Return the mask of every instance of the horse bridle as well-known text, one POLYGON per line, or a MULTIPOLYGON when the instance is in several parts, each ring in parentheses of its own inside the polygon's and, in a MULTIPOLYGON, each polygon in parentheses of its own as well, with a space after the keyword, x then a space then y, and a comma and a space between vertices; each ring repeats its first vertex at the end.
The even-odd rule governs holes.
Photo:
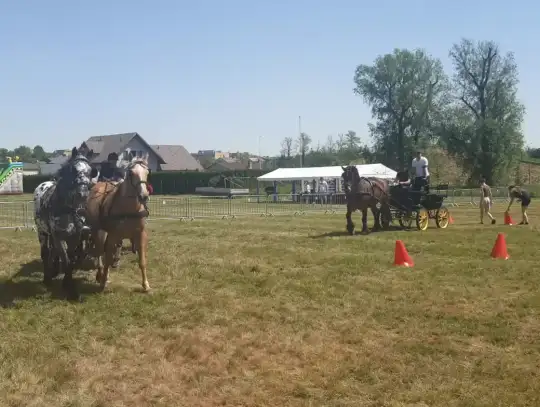
MULTIPOLYGON (((143 206, 144 210, 136 213, 123 214, 117 215, 111 215, 110 212, 118 196, 117 193, 113 198, 113 202, 109 208, 109 212, 106 217, 113 218, 124 219, 131 218, 149 217, 149 210, 147 200, 143 200, 138 192, 135 196, 129 195, 126 197, 132 198, 137 197, 139 203, 143 206)), ((137 162, 130 165, 126 168, 126 174, 124 179, 122 183, 126 183, 136 191, 140 185, 148 185, 148 182, 140 180, 136 182, 133 182, 133 178, 131 170, 136 164, 143 166, 148 169, 147 165, 146 165, 141 162, 137 162)), ((101 205, 100 212, 101 212, 103 208, 101 205)), ((119 184, 114 187, 118 188, 119 184)))

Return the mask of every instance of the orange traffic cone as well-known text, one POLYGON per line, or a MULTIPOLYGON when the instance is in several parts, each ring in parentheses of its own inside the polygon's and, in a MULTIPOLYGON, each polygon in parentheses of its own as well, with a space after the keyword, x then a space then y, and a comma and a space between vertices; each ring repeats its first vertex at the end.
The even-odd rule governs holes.
POLYGON ((449 224, 454 224, 454 220, 452 216, 450 214, 449 219, 449 224))
POLYGON ((397 240, 396 243, 395 248, 395 252, 394 265, 409 267, 415 266, 414 265, 414 263, 412 259, 409 255, 405 247, 403 242, 401 240, 397 240))
POLYGON ((496 240, 491 253, 491 257, 496 258, 501 258, 506 260, 510 257, 507 250, 507 247, 504 235, 505 234, 499 233, 496 240))
POLYGON ((504 224, 506 225, 510 225, 510 226, 514 224, 514 223, 508 211, 507 210, 504 214, 504 224))

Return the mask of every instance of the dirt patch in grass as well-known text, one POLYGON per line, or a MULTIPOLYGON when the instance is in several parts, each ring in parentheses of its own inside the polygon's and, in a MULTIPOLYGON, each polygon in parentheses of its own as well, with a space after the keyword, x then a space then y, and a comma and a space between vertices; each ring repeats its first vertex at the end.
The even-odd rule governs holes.
MULTIPOLYGON (((134 255, 126 252, 119 269, 113 271, 107 293, 97 293, 91 272, 77 272, 85 300, 83 304, 70 304, 61 299, 59 280, 52 294, 42 287, 37 237, 31 232, 1 231, 0 328, 5 339, 0 342, 0 398, 5 406, 438 406, 538 406, 540 390, 540 317, 539 273, 536 268, 537 227, 478 226, 477 209, 461 208, 452 212, 456 223, 443 231, 432 226, 426 232, 394 231, 351 237, 344 234, 344 214, 181 222, 151 223, 149 279, 154 291, 150 296, 137 292, 140 279, 134 255), (412 270, 392 267, 394 240, 402 239, 417 264, 412 270), (498 231, 505 231, 512 260, 499 262, 488 257, 498 231)), ((530 211, 534 223, 539 212, 530 211)))

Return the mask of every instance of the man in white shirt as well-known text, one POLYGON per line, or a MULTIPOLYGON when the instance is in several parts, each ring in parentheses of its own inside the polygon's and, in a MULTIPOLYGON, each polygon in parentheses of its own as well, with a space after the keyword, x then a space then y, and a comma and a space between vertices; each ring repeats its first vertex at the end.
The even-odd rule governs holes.
POLYGON ((320 199, 321 206, 327 203, 328 189, 328 184, 326 180, 323 179, 325 178, 320 177, 318 186, 318 190, 320 199))
POLYGON ((416 157, 412 162, 412 166, 415 171, 415 179, 414 184, 419 190, 422 186, 429 187, 429 181, 428 158, 424 157, 420 151, 417 151, 416 157))

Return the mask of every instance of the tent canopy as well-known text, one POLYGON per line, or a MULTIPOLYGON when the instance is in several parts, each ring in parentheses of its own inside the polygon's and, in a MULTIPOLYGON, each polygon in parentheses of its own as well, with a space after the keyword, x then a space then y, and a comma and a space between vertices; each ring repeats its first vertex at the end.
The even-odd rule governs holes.
MULTIPOLYGON (((341 178, 343 171, 341 166, 332 166, 328 167, 314 167, 292 168, 280 168, 257 178, 258 181, 286 181, 309 180, 324 178, 341 178)), ((386 179, 395 179, 397 172, 379 163, 375 164, 357 165, 358 170, 360 175, 364 177, 374 177, 386 179)))

